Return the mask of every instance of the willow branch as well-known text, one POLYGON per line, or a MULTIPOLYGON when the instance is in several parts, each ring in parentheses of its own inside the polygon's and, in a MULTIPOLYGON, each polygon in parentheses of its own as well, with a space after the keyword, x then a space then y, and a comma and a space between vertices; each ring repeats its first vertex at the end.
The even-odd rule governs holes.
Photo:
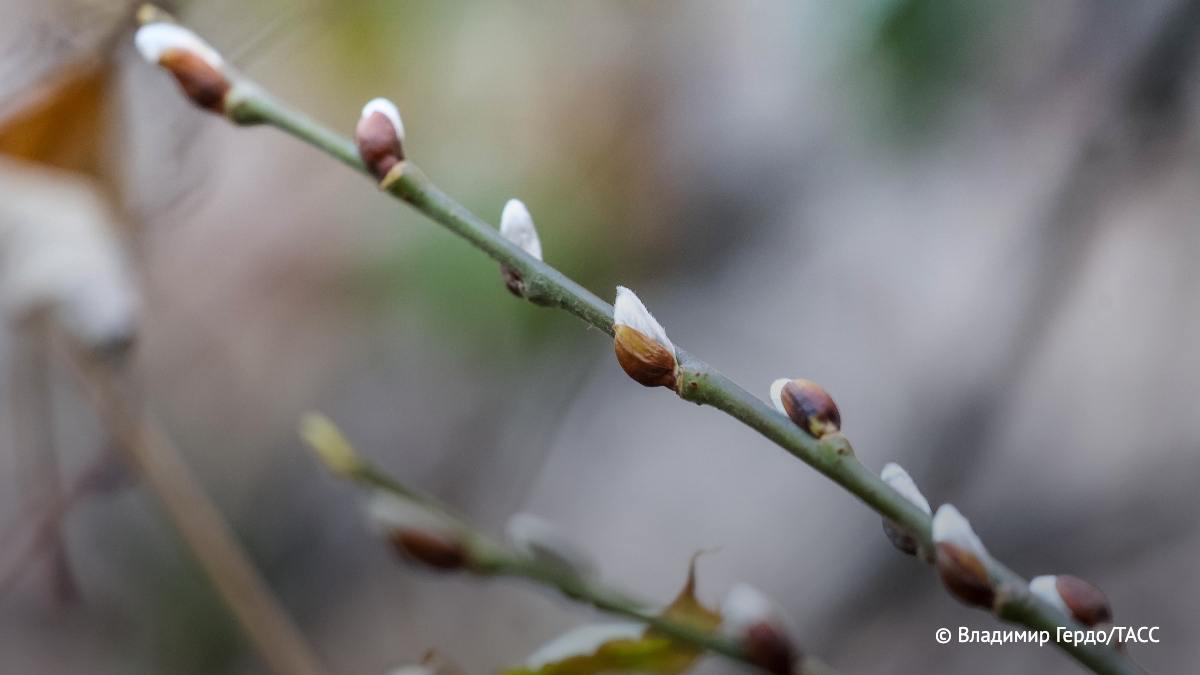
MULTIPOLYGON (((323 418, 313 416, 305 422, 304 436, 333 474, 373 491, 381 492, 437 517, 444 525, 437 528, 452 531, 451 536, 414 525, 409 531, 401 524, 391 524, 398 535, 408 531, 418 533, 425 542, 418 549, 411 545, 399 547, 416 560, 447 570, 464 570, 481 576, 523 579, 557 592, 569 599, 611 614, 634 620, 673 640, 756 669, 760 668, 737 640, 721 633, 697 628, 659 613, 648 603, 602 583, 591 575, 575 567, 528 554, 490 536, 438 501, 403 484, 363 459, 333 425, 323 418)), ((836 675, 836 671, 816 658, 805 656, 796 675, 836 675)))
POLYGON ((215 505, 197 482, 169 437, 144 413, 134 405, 124 388, 121 375, 112 363, 72 350, 70 362, 89 401, 106 430, 165 508, 166 514, 267 666, 278 675, 322 675, 326 672, 316 655, 247 557, 215 505))
MULTIPOLYGON (((816 438, 716 369, 675 346, 677 393, 684 400, 719 409, 756 431, 824 475, 913 537, 926 560, 933 557, 932 522, 930 516, 888 485, 856 458, 847 439, 839 433, 816 438)), ((380 187, 470 243, 497 262, 519 274, 524 286, 522 296, 538 305, 560 308, 607 334, 614 335, 613 307, 550 265, 530 255, 440 189, 411 161, 402 158, 380 182, 380 187)), ((207 68, 189 72, 175 66, 172 71, 196 103, 241 125, 267 124, 278 128, 352 168, 374 178, 360 157, 355 143, 269 95, 246 77, 221 64, 215 85, 207 68)), ((997 598, 991 610, 1001 618, 1033 628, 1061 627, 1072 632, 1085 627, 1032 594, 1025 579, 991 557, 982 561, 997 598)), ((1129 657, 1109 645, 1082 645, 1055 641, 1056 645, 1093 671, 1107 675, 1128 675, 1143 672, 1129 657)))

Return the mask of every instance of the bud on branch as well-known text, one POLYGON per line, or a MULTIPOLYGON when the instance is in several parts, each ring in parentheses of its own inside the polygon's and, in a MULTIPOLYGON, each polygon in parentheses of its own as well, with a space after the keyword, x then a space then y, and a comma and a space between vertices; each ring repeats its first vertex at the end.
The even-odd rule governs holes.
MULTIPOLYGON (((928 515, 932 515, 930 505, 907 472, 896 463, 887 463, 881 473, 882 480, 904 497, 928 515)), ((899 550, 909 555, 916 555, 920 547, 917 538, 910 532, 900 526, 890 519, 885 517, 882 521, 885 533, 894 546, 899 550)))
POLYGON ((506 540, 513 549, 548 566, 583 577, 592 576, 593 565, 588 556, 578 548, 556 527, 547 520, 528 513, 517 513, 511 517, 506 526, 506 540))
POLYGON ((788 634, 786 623, 779 608, 761 592, 746 584, 737 584, 728 593, 721 606, 722 622, 722 631, 738 640, 741 644, 750 662, 775 675, 791 675, 799 654, 788 634))
POLYGON ((614 337, 615 351, 619 364, 632 379, 647 387, 662 386, 674 389, 676 385, 676 371, 677 363, 674 346, 667 336, 665 330, 649 312, 634 292, 622 286, 618 286, 614 309, 614 337))
MULTIPOLYGON (((542 260, 542 249, 539 237, 530 213, 522 201, 514 198, 506 203, 502 212, 500 226, 501 235, 538 261, 542 260)), ((525 284, 522 276, 514 267, 501 263, 501 274, 509 291, 519 297, 525 297, 525 284)))
POLYGON ((820 385, 805 379, 790 379, 783 378, 775 381, 771 386, 770 395, 771 400, 776 409, 786 415, 798 426, 814 437, 819 438, 839 431, 841 423, 840 411, 831 397, 820 385))
POLYGON ((367 168, 377 180, 382 181, 394 167, 405 159, 403 144, 405 134, 404 127, 397 108, 392 102, 384 98, 375 98, 364 105, 356 129, 355 137, 360 157, 367 168))
POLYGON ((231 86, 227 76, 224 60, 217 51, 191 31, 174 23, 158 20, 140 27, 135 36, 135 44, 142 57, 150 63, 161 66, 173 75, 189 99, 199 107, 218 114, 225 114, 225 98, 231 86))
POLYGON ((454 520, 423 505, 377 490, 369 499, 365 508, 368 521, 374 529, 387 538, 396 551, 407 558, 438 570, 453 570, 463 568, 469 560, 461 526, 454 520))
POLYGON ((943 504, 933 518, 933 538, 936 548, 936 565, 943 583, 952 594, 964 603, 990 610, 994 606, 995 590, 985 563, 990 557, 986 550, 966 519, 951 504, 943 504))
POLYGON ((1107 597, 1099 588, 1084 580, 1070 575, 1042 575, 1031 580, 1029 586, 1032 593, 1083 624, 1089 627, 1112 622, 1112 611, 1107 597))

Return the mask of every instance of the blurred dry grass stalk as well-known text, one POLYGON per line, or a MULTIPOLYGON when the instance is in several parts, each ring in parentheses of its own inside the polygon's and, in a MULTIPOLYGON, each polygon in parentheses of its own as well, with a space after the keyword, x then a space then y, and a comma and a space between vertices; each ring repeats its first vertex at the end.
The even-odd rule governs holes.
MULTIPOLYGON (((1074 631, 1083 629, 1080 612, 1069 616, 1031 590, 1026 581, 989 555, 965 521, 951 505, 943 505, 935 519, 909 494, 902 494, 859 462, 838 426, 836 409, 825 392, 797 380, 772 393, 783 415, 706 364, 675 347, 633 294, 624 307, 619 292, 616 311, 609 305, 477 217, 439 189, 403 154, 404 131, 396 114, 365 108, 355 144, 278 102, 233 70, 203 40, 159 16, 151 16, 139 33, 139 47, 146 59, 168 69, 194 103, 241 125, 271 124, 314 146, 351 167, 374 176, 383 190, 402 200, 470 242, 502 265, 511 290, 536 304, 561 308, 616 338, 617 354, 627 373, 645 386, 666 386, 688 401, 721 409, 820 471, 880 513, 889 527, 914 541, 913 552, 934 563, 951 593, 1002 618, 1038 630, 1063 628, 1074 631)), ((1141 670, 1126 654, 1111 645, 1097 646, 1055 641, 1057 645, 1097 673, 1135 673, 1141 670)))
POLYGON ((39 557, 48 561, 55 598, 64 603, 72 602, 77 593, 60 531, 65 512, 87 494, 108 488, 111 460, 106 451, 65 490, 61 484, 53 441, 50 375, 54 346, 60 347, 111 440, 166 508, 167 515, 265 660, 275 672, 318 675, 325 669, 259 575, 214 504, 190 472, 173 443, 142 408, 139 377, 127 356, 138 332, 138 292, 116 238, 120 229, 104 154, 111 46, 124 35, 131 5, 111 4, 94 6, 108 19, 93 26, 96 43, 25 90, 4 116, 0 136, 0 266, 3 310, 17 331, 19 353, 11 376, 15 443, 27 460, 22 470, 30 515, 3 530, 9 561, 0 571, 0 593, 9 589, 39 557))

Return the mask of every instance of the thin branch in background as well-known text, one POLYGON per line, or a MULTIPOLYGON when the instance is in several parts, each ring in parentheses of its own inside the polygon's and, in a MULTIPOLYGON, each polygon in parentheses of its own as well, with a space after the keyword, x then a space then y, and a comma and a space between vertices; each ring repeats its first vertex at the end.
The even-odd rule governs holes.
POLYGON ((122 482, 116 475, 124 472, 124 467, 118 465, 118 458, 105 448, 93 463, 70 482, 60 496, 52 502, 28 510, 6 526, 0 536, 0 549, 10 561, 0 566, 0 600, 15 586, 18 580, 38 558, 43 557, 58 544, 63 521, 71 510, 89 497, 111 491, 115 484, 122 482))
POLYGON ((321 675, 326 672, 319 659, 256 570, 217 508, 191 473, 171 440, 128 393, 128 369, 110 359, 100 359, 71 345, 66 348, 72 369, 89 402, 105 429, 165 508, 167 516, 213 584, 218 594, 234 615, 266 665, 278 675, 321 675))
MULTIPOLYGON (((54 410, 50 368, 46 342, 48 318, 40 310, 16 326, 15 343, 18 351, 10 372, 11 385, 9 399, 14 447, 21 460, 17 472, 27 508, 37 510, 48 504, 50 513, 57 513, 57 506, 69 500, 63 492, 54 433, 54 410)), ((36 558, 41 556, 53 599, 59 606, 74 604, 79 600, 79 591, 70 563, 59 517, 52 517, 36 530, 37 534, 33 539, 38 545, 31 548, 36 558)), ((0 574, 0 592, 4 588, 7 575, 0 574)))
MULTIPOLYGON (((597 581, 588 561, 546 523, 522 514, 510 521, 510 543, 501 542, 473 526, 441 503, 408 487, 366 462, 328 419, 311 414, 302 424, 302 435, 331 473, 365 488, 376 498, 367 504, 392 544, 409 558, 437 570, 469 572, 484 577, 509 577, 523 579, 557 591, 567 598, 646 625, 651 630, 679 642, 767 672, 789 674, 834 675, 831 667, 809 655, 799 659, 791 642, 776 625, 756 631, 754 624, 722 634, 699 622, 650 609, 651 605, 597 581), (746 636, 753 634, 761 641, 757 644, 746 636), (519 548, 511 540, 525 542, 519 548), (801 668, 793 670, 797 659, 801 668)), ((694 575, 690 575, 684 594, 691 599, 694 589, 694 575)))
MULTIPOLYGON (((261 88, 230 68, 216 51, 188 29, 163 23, 144 24, 137 34, 138 48, 147 60, 168 69, 194 104, 243 126, 270 124, 317 148, 350 167, 374 177, 384 191, 408 204, 469 242, 501 265, 506 280, 517 279, 521 296, 535 304, 559 308, 616 338, 620 363, 638 382, 669 387, 685 400, 718 408, 761 434, 835 482, 912 537, 920 551, 931 552, 941 567, 941 547, 934 548, 931 516, 895 490, 855 457, 852 447, 840 429, 817 437, 807 419, 791 419, 702 361, 676 347, 662 336, 641 331, 638 325, 616 326, 613 307, 509 239, 435 186, 403 152, 404 127, 372 101, 360 119, 354 143, 267 95, 261 88), (634 329, 620 334, 622 326, 634 329)), ((988 554, 971 561, 982 571, 992 592, 989 609, 996 616, 1038 630, 1083 631, 1086 627, 1030 591, 1027 581, 988 554)), ((1144 672, 1127 655, 1110 645, 1090 645, 1055 640, 1054 644, 1096 672, 1117 675, 1144 672)))

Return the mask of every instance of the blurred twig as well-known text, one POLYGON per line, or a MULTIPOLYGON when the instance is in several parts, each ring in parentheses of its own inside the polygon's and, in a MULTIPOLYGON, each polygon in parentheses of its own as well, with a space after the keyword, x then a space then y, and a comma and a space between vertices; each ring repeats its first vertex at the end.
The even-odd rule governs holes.
MULTIPOLYGON (((11 385, 10 397, 15 446, 23 461, 18 473, 27 505, 37 508, 45 504, 56 505, 65 501, 59 473, 60 469, 54 439, 54 409, 50 378, 50 363, 47 352, 48 320, 43 312, 36 312, 18 326, 15 342, 19 350, 10 374, 11 385)), ((32 550, 43 555, 54 599, 61 604, 74 603, 78 598, 78 588, 72 571, 58 518, 51 518, 39 529, 35 540, 45 543, 32 550)), ((0 591, 5 584, 4 576, 0 576, 0 591)))
POLYGON ((216 507, 193 476, 170 439, 148 415, 139 409, 125 389, 121 371, 112 361, 100 360, 70 347, 69 362, 100 421, 165 508, 169 518, 269 668, 280 675, 322 675, 325 671, 318 658, 245 554, 216 507))
MULTIPOLYGON (((589 575, 518 551, 486 534, 439 502, 408 487, 362 459, 327 420, 318 417, 316 423, 322 427, 321 433, 306 433, 306 439, 329 465, 330 455, 354 460, 330 468, 337 475, 369 489, 381 491, 433 514, 453 524, 463 542, 461 569, 484 576, 500 576, 524 579, 559 592, 569 599, 589 605, 604 612, 632 619, 678 641, 752 667, 757 667, 736 640, 716 632, 701 630, 655 612, 649 604, 608 586, 589 575)), ((797 675, 837 675, 832 668, 815 658, 806 656, 797 675)))

